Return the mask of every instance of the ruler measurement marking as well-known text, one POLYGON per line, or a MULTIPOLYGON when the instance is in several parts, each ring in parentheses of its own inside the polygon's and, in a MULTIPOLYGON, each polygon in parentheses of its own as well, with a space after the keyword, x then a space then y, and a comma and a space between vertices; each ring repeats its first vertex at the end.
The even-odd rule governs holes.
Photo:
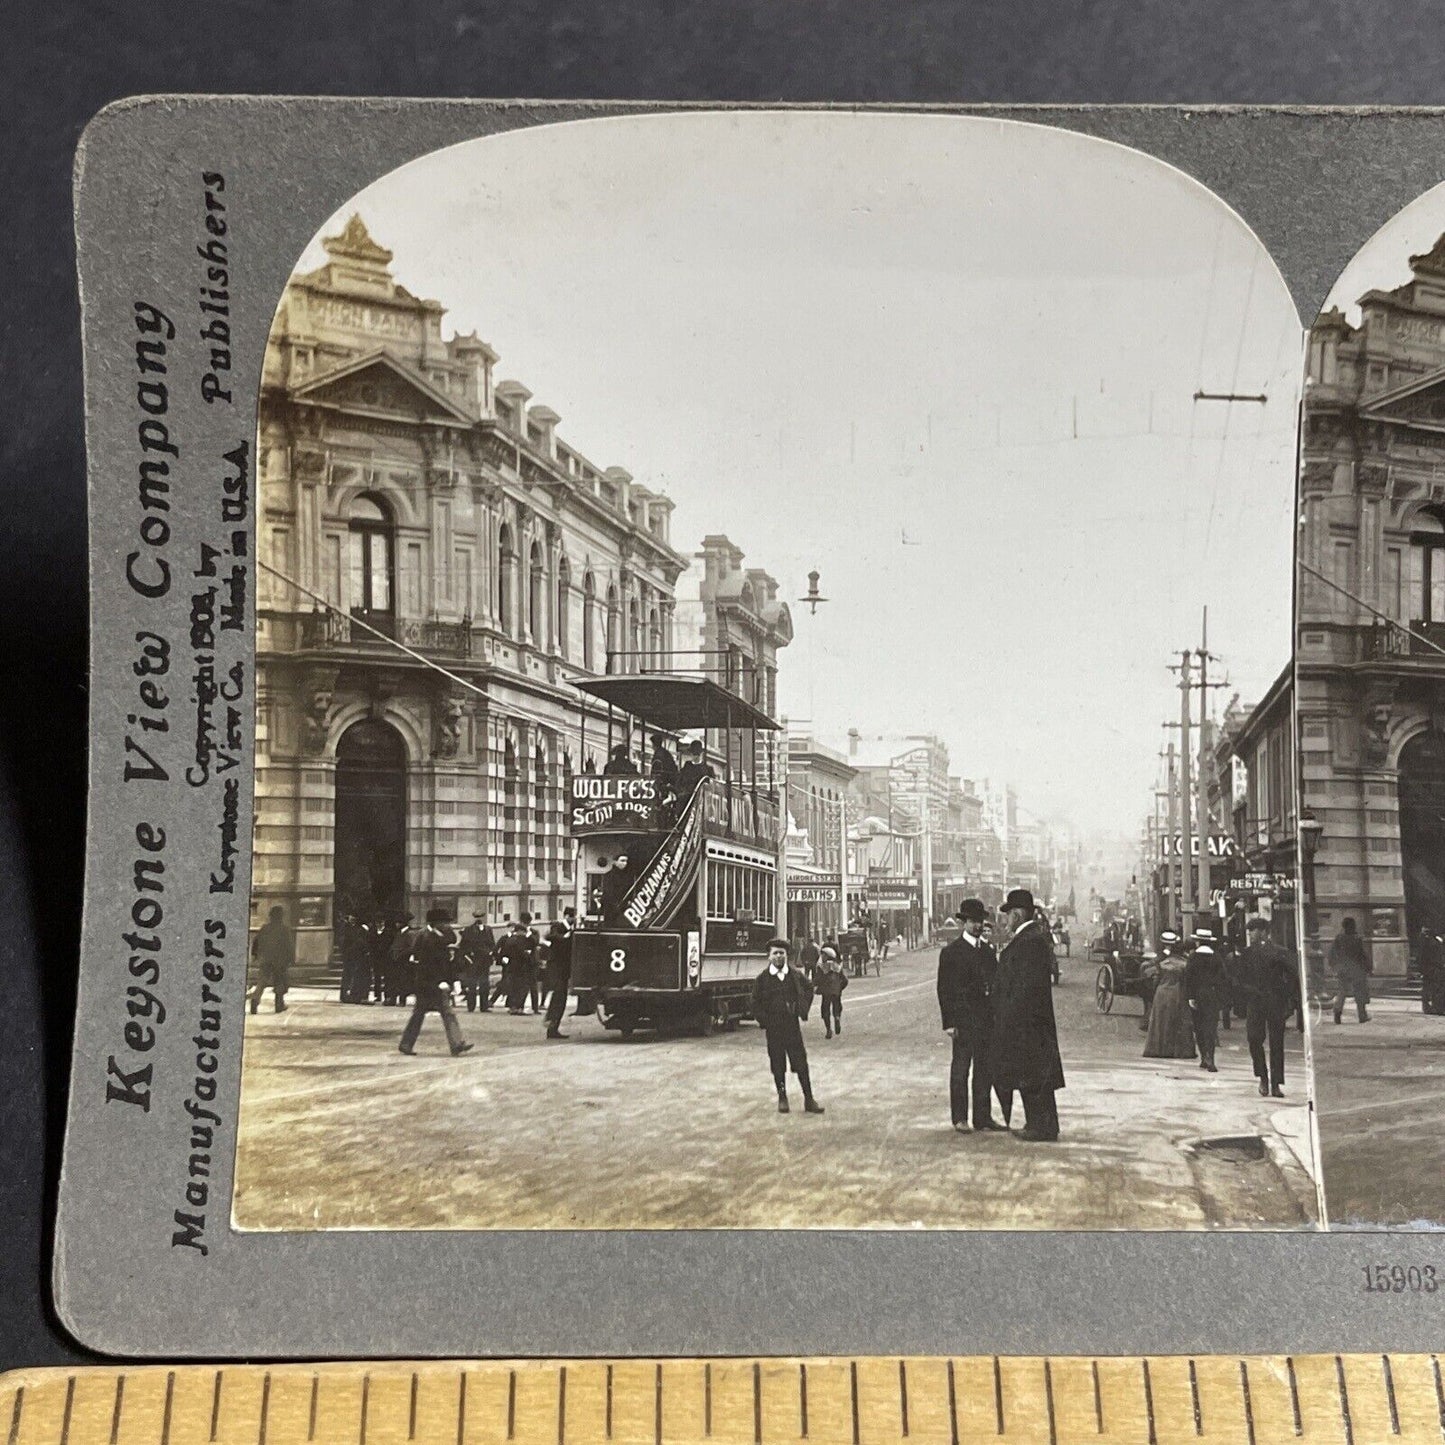
POLYGON ((170 1371, 167 1375, 166 1387, 164 1400, 161 1438, 161 1445, 169 1445, 172 1417, 175 1380, 175 1371, 170 1371))
POLYGON ((1349 1402, 1348 1389, 1344 1371, 1342 1355, 1335 1355, 1335 1362, 1341 1417, 1343 1421, 1346 1445, 1353 1445, 1354 1435, 1349 1402))
MULTIPOLYGON (((60 1445, 69 1445, 69 1438, 76 1382, 74 1374, 67 1377, 67 1385, 61 1426, 60 1445)), ((1438 1381, 1438 1366, 1437 1368, 1437 1383, 1438 1381)))
POLYGON ((1392 1370, 1388 1355, 1381 1355, 1381 1361, 1383 1378, 1389 1410, 1391 1426, 1391 1433, 1398 1436, 1401 1432, 1400 1422, 1394 1386, 1392 1370))
MULTIPOLYGON (((425 1432, 420 1417, 420 1369, 409 1370, 408 1431, 402 1437, 399 1414, 388 1407, 376 1421, 371 1420, 371 1373, 342 1366, 351 1382, 362 1372, 357 1435, 350 1435, 346 1394, 328 1396, 326 1420, 320 1417, 320 1370, 241 1365, 244 1375, 239 1392, 234 1377, 227 1390, 226 1373, 235 1374, 235 1365, 226 1369, 183 1367, 146 1370, 139 1396, 131 1386, 135 1370, 88 1369, 72 1373, 50 1372, 43 1396, 32 1377, 14 1388, 6 1438, 0 1445, 41 1445, 42 1437, 61 1445, 99 1445, 107 1429, 110 1445, 141 1436, 157 1445, 183 1445, 189 1440, 206 1441, 203 1423, 209 1413, 210 1439, 234 1445, 249 1438, 256 1445, 282 1445, 302 1439, 300 1408, 300 1383, 311 1378, 305 1440, 331 1442, 336 1428, 359 1445, 381 1445, 382 1435, 392 1440, 431 1441, 434 1423, 429 1416, 425 1432), (97 1375, 114 1389, 109 1402, 103 1392, 93 1408, 91 1395, 97 1375), (197 1384, 203 1392, 206 1373, 211 1373, 210 1410, 192 1392, 197 1384), (49 1435, 52 1408, 63 1401, 57 1436, 49 1435), (74 1411, 79 1382, 88 1384, 78 1419, 74 1411), (250 1416, 252 1399, 259 1402, 258 1416, 250 1416), (281 1402, 275 1422, 270 1417, 278 1398, 281 1402), (257 1395, 249 1394, 258 1375, 257 1395)), ((1277 1445, 1280 1440, 1313 1438, 1320 1429, 1343 1445, 1363 1445, 1366 1439, 1414 1440, 1427 1419, 1431 1440, 1445 1442, 1445 1372, 1440 1355, 1396 1356, 1383 1352, 1373 1355, 1275 1356, 1264 1360, 1270 1372, 1256 1403, 1250 1357, 1236 1357, 1243 1423, 1240 1445, 1277 1445), (1304 1404, 1306 1395, 1319 1406, 1307 1431, 1304 1404), (1429 1407, 1430 1387, 1420 1375, 1427 1360, 1434 1393, 1433 1419, 1429 1407), (1406 1374, 1395 1380, 1395 1360, 1402 1359, 1406 1374), (1332 1408, 1325 1397, 1333 1383, 1338 1400, 1332 1408), (1288 1389, 1289 1415, 1284 1414, 1285 1393, 1288 1389), (1383 1402, 1371 1392, 1380 1387, 1383 1402), (1328 1368, 1333 1358, 1333 1382, 1328 1368)), ((777 1395, 765 1430, 763 1360, 751 1360, 752 1416, 751 1445, 780 1445, 788 1438, 819 1445, 865 1445, 880 1445, 883 1438, 901 1439, 907 1445, 928 1440, 944 1445, 960 1445, 964 1438, 960 1412, 987 1405, 970 1394, 960 1402, 959 1361, 954 1357, 929 1361, 906 1357, 848 1359, 849 1435, 833 1413, 841 1404, 841 1358, 827 1376, 820 1407, 811 1397, 810 1361, 795 1361, 797 1399, 794 1431, 786 1427, 786 1394, 777 1395), (884 1379, 897 1366, 898 1436, 887 1422, 884 1379), (862 1440, 863 1374, 868 1376, 871 1412, 884 1411, 876 1421, 870 1413, 869 1441, 862 1440), (948 1415, 948 1430, 935 1417, 943 1395, 937 1389, 939 1362, 943 1365, 948 1415), (911 1384, 924 1378, 923 1392, 915 1402, 911 1384), (819 1436, 811 1428, 821 1419, 819 1436)), ((1211 1395, 1210 1421, 1204 1420, 1203 1399, 1206 1383, 1220 1364, 1229 1370, 1229 1357, 1186 1357, 1160 1378, 1159 1387, 1166 1392, 1156 1400, 1152 1358, 1139 1357, 1141 1396, 1130 1399, 1127 1374, 1121 1372, 1117 1383, 1124 1391, 1106 1426, 1101 1374, 1108 1361, 1091 1357, 1088 1368, 1097 1438, 1111 1430, 1144 1438, 1146 1421, 1149 1445, 1168 1444, 1171 1432, 1187 1430, 1180 1416, 1185 1403, 1183 1374, 1187 1371, 1194 1439, 1213 1439, 1220 1430, 1231 1435, 1239 1426, 1229 1424, 1227 1389, 1217 1403, 1211 1395), (1145 1422, 1134 1412, 1142 1405, 1145 1422)), ((1042 1403, 1047 1413, 1049 1445, 1087 1435, 1083 1360, 1061 1360, 1058 1379, 1050 1356, 1009 1363, 1018 1389, 1006 1401, 1001 1355, 963 1360, 965 1370, 978 1369, 980 1387, 985 1390, 985 1360, 993 1365, 994 1422, 997 1436, 1011 1438, 1008 1431, 1035 1430, 1041 1442, 1045 1438, 1041 1420, 1031 1426, 1042 1403)), ((629 1412, 646 1408, 647 1375, 616 1377, 613 1364, 606 1367, 607 1436, 636 1445, 636 1434, 648 1445, 663 1445, 679 1431, 698 1428, 667 1417, 664 1361, 652 1363, 652 1441, 637 1430, 629 1412), (621 1407, 626 1425, 618 1436, 616 1411, 621 1407)), ((521 1367, 481 1365, 490 1390, 500 1384, 503 1370, 507 1379, 507 1439, 522 1445, 536 1445, 534 1437, 550 1435, 543 1412, 526 1401, 519 1421, 519 1378, 521 1367)), ((555 1361, 556 1445, 569 1445, 569 1432, 596 1428, 568 1420, 571 1364, 555 1361)), ((727 1385, 722 1437, 746 1439, 746 1394, 727 1385)), ((467 1412, 468 1376, 475 1368, 457 1368, 456 1445, 468 1445, 467 1412)), ((702 1365, 702 1434, 713 1438, 711 1361, 698 1360, 686 1369, 702 1365)), ((385 1397, 398 1396, 405 1374, 395 1371, 377 1379, 386 1386, 385 1397)), ((597 1375, 582 1393, 595 1402, 597 1375)), ((773 1383, 786 1390, 786 1365, 773 1383)), ((738 1386, 748 1378, 738 1369, 738 1386)), ((571 1414, 576 1417, 579 1405, 573 1400, 571 1414)), ((579 1436, 570 1445, 587 1445, 579 1436)))
POLYGON ((127 1377, 121 1373, 117 1378, 113 1411, 110 1432, 110 1445, 115 1445, 118 1440, 124 1404, 125 1382, 127 1377))

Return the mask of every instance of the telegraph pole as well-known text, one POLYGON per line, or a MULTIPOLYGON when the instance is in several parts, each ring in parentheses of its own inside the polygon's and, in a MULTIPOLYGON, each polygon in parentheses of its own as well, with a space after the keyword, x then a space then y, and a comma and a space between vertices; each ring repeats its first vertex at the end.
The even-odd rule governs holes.
POLYGON ((1166 759, 1165 822, 1161 853, 1164 861, 1165 885, 1165 904, 1163 926, 1173 929, 1179 928, 1178 909, 1180 879, 1174 845, 1179 826, 1177 758, 1174 742, 1171 738, 1163 755, 1166 759))
POLYGON ((1191 653, 1185 648, 1180 654, 1180 785, 1179 789, 1180 809, 1180 930, 1182 934, 1191 931, 1196 905, 1194 890, 1193 849, 1194 831, 1190 805, 1193 795, 1191 768, 1191 694, 1192 690, 1191 653))
POLYGON ((1211 900, 1212 884, 1209 846, 1211 831, 1208 792, 1209 767, 1208 684, 1207 609, 1205 605, 1202 622, 1201 644, 1197 652, 1199 663, 1200 712, 1196 804, 1196 829, 1199 840, 1196 892, 1200 911, 1208 909, 1211 900))

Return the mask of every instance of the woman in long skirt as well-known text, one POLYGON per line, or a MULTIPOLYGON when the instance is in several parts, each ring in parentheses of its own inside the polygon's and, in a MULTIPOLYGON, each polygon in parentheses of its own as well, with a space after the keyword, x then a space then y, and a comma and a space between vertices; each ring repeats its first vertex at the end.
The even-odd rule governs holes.
POLYGON ((1186 961, 1172 957, 1161 959, 1158 984, 1151 1005, 1144 1057, 1190 1059, 1196 1058, 1193 1025, 1185 989, 1186 961))

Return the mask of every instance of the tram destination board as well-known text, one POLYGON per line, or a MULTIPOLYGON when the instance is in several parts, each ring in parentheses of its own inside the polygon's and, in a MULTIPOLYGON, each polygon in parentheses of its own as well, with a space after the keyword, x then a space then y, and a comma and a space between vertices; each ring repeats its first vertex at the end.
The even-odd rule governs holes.
POLYGON ((584 931, 577 933, 574 943, 574 965, 579 981, 588 987, 609 988, 637 988, 677 990, 682 986, 680 937, 676 934, 646 933, 612 930, 584 931))

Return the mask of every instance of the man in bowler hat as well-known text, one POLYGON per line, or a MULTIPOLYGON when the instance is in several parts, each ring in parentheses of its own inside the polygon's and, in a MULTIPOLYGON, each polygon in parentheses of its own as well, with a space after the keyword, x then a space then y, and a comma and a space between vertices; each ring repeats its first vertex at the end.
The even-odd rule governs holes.
POLYGON ((805 1112, 822 1115, 824 1107, 813 1098, 807 1056, 801 1032, 801 1022, 806 1018, 813 995, 813 987, 799 971, 788 964, 788 942, 783 939, 774 939, 769 944, 768 965, 755 979, 751 999, 751 1014, 765 1031, 770 1065, 777 1091, 779 1113, 791 1112, 786 1089, 786 1072, 790 1068, 797 1077, 803 1092, 805 1112))
POLYGON ((441 1018, 451 1053, 455 1056, 471 1051, 473 1045, 464 1041, 451 1002, 451 982, 454 971, 453 959, 457 943, 457 936, 444 909, 432 909, 427 912, 425 927, 420 931, 412 948, 412 990, 415 996, 414 1008, 406 1023, 399 1045, 399 1051, 409 1055, 414 1052, 416 1041, 427 1012, 437 1012, 441 1018))
POLYGON ((1066 1085, 1058 1045, 1052 994, 1053 952, 1036 919, 1034 898, 1028 889, 1014 889, 1007 895, 1002 909, 1013 932, 999 959, 992 995, 995 1085, 1003 1098, 1007 1091, 1018 1090, 1025 1109, 1025 1127, 1015 1136, 1025 1141, 1055 1141, 1060 1137, 1055 1092, 1066 1085))
POLYGON ((1288 1020, 1300 1003, 1299 967, 1297 957, 1269 939, 1269 921, 1255 915, 1246 923, 1249 943, 1238 962, 1237 980, 1246 998, 1246 1036, 1261 1096, 1283 1098, 1284 1066, 1284 1036, 1288 1020))
POLYGON ((963 1133, 969 1129, 970 1103, 973 1129, 983 1131, 1007 1129, 991 1117, 990 1094, 991 1006, 989 996, 999 961, 981 935, 987 916, 986 904, 973 897, 960 904, 957 914, 961 927, 960 935, 943 947, 939 955, 937 989, 943 1029, 953 1039, 950 1078, 950 1100, 953 1129, 963 1133))

